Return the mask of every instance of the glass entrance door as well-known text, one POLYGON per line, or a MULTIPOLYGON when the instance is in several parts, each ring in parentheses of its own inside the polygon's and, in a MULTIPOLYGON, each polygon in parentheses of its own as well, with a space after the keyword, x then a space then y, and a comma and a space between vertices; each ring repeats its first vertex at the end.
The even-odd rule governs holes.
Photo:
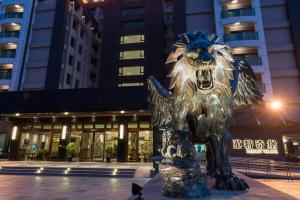
POLYGON ((82 133, 80 132, 71 132, 70 134, 70 138, 69 143, 74 143, 75 147, 75 152, 73 158, 75 160, 79 160, 80 158, 80 149, 81 143, 82 133))
POLYGON ((53 159, 55 160, 59 158, 58 151, 59 153, 59 145, 61 137, 61 133, 53 133, 52 136, 52 141, 50 153, 50 157, 51 161, 53 159))
POLYGON ((91 160, 92 152, 93 135, 93 132, 84 132, 82 138, 82 144, 81 159, 84 160, 91 160))
POLYGON ((118 132, 116 131, 106 131, 105 134, 105 157, 110 156, 114 161, 117 157, 117 152, 118 136, 118 132))
POLYGON ((104 159, 104 143, 105 137, 104 139, 105 135, 104 132, 95 132, 94 139, 94 143, 93 147, 94 145, 93 154, 93 161, 103 161, 104 159))
POLYGON ((138 132, 128 132, 128 161, 138 161, 138 132))

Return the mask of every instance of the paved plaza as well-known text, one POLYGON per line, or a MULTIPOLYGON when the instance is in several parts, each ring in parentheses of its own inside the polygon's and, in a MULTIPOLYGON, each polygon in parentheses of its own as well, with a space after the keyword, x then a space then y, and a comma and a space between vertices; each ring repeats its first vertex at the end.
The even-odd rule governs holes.
POLYGON ((272 188, 281 192, 289 195, 298 199, 300 199, 300 181, 298 180, 293 181, 283 180, 260 180, 258 181, 272 188))
POLYGON ((124 200, 129 198, 131 194, 131 183, 134 182, 138 184, 143 185, 151 179, 148 178, 134 178, 130 179, 126 178, 117 179, 85 177, 62 177, 40 176, 42 177, 34 176, 14 176, 8 175, 4 176, 0 175, 0 199, 3 200, 124 200))
MULTIPOLYGON (((145 200, 168 200, 166 199, 174 200, 174 198, 167 198, 162 196, 160 192, 161 186, 157 176, 152 181, 149 176, 149 172, 152 167, 152 163, 108 163, 86 162, 52 162, 22 161, 15 162, 13 161, 1 161, 0 166, 12 166, 19 167, 23 166, 40 167, 67 167, 112 168, 134 168, 136 171, 133 178, 112 178, 90 177, 71 177, 49 176, 26 176, 4 175, 0 175, 0 199, 3 200, 88 200, 123 200, 132 199, 131 194, 131 184, 134 182, 145 187, 143 190, 145 200)), ((265 179, 256 180, 248 178, 242 175, 238 175, 246 178, 251 187, 247 192, 231 192, 211 190, 212 195, 203 199, 291 199, 300 199, 300 181, 276 180, 263 180, 265 179)))

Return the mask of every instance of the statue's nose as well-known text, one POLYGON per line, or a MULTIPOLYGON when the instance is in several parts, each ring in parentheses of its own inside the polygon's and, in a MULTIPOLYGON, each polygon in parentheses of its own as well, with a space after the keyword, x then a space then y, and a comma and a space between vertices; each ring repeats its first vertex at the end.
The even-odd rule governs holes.
POLYGON ((209 64, 213 59, 213 58, 208 52, 204 52, 200 54, 197 60, 201 62, 203 64, 209 64))

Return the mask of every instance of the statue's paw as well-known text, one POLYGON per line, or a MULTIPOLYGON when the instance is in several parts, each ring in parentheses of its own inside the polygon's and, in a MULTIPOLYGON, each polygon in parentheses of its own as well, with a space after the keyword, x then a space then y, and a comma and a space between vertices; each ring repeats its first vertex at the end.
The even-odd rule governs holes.
POLYGON ((221 190, 226 190, 239 191, 243 191, 250 188, 249 187, 249 186, 244 179, 236 177, 237 176, 230 176, 228 177, 222 176, 218 177, 217 176, 216 181, 215 188, 221 190))
POLYGON ((223 165, 222 168, 222 174, 227 177, 233 176, 232 175, 232 170, 230 165, 223 165))

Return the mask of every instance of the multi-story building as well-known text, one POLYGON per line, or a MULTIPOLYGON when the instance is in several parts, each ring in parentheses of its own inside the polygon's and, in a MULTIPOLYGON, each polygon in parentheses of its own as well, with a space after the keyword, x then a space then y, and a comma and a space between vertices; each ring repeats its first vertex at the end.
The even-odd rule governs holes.
POLYGON ((62 1, 46 0, 37 2, 33 18, 32 29, 21 85, 23 90, 64 89, 76 88, 76 79, 80 81, 77 86, 86 87, 95 87, 93 83, 86 80, 86 71, 78 72, 73 65, 88 66, 88 61, 95 62, 85 55, 93 55, 101 60, 101 69, 93 71, 100 87, 93 89, 40 91, 29 91, 17 93, 0 94, 3 101, 0 111, 2 118, 12 122, 12 131, 9 135, 10 155, 11 159, 26 159, 31 158, 56 159, 64 156, 64 147, 71 142, 76 143, 76 157, 80 160, 104 160, 106 147, 113 147, 113 157, 120 161, 137 161, 150 160, 151 155, 159 153, 163 139, 160 131, 151 126, 147 102, 146 78, 150 75, 156 76, 163 84, 168 85, 167 75, 173 65, 165 65, 164 61, 172 50, 171 45, 177 39, 176 35, 183 32, 192 32, 196 30, 218 33, 221 37, 219 42, 224 42, 231 46, 234 57, 242 57, 251 64, 257 76, 257 86, 264 95, 264 101, 259 107, 237 111, 231 130, 233 138, 233 155, 240 156, 273 157, 277 159, 299 156, 300 135, 299 130, 300 87, 299 78, 299 58, 300 47, 299 40, 296 36, 300 34, 297 22, 297 2, 290 0, 158 0, 83 0, 81 5, 76 1, 60 0, 62 1), (81 32, 77 26, 85 27, 86 30, 91 30, 97 26, 101 32, 101 47, 98 38, 89 43, 90 39, 84 41, 80 38, 81 32), (87 14, 85 9, 94 17, 96 24, 91 18, 90 25, 85 23, 87 14), (273 107, 280 110, 271 110, 272 100, 279 100, 283 103, 281 111, 279 102, 273 107), (84 55, 80 55, 79 49, 83 49, 84 55), (90 46, 99 48, 98 53, 90 46))
POLYGON ((28 41, 31 23, 33 15, 32 11, 34 7, 32 0, 14 1, 12 4, 12 1, 7 1, 3 0, 5 1, 1 1, 1 14, 0 24, 1 28, 0 39, 0 80, 0 91, 14 91, 18 90, 20 86, 19 83, 22 78, 22 74, 24 70, 27 50, 26 47, 28 45, 28 41))
POLYGON ((0 86, 1 90, 13 91, 28 90, 58 89, 85 88, 97 87, 99 83, 100 59, 100 46, 101 40, 97 22, 83 7, 79 1, 63 1, 51 0, 43 1, 21 0, 17 1, 5 0, 1 2, 2 7, 1 22, 1 54, 0 61, 1 65, 0 70, 0 86))

